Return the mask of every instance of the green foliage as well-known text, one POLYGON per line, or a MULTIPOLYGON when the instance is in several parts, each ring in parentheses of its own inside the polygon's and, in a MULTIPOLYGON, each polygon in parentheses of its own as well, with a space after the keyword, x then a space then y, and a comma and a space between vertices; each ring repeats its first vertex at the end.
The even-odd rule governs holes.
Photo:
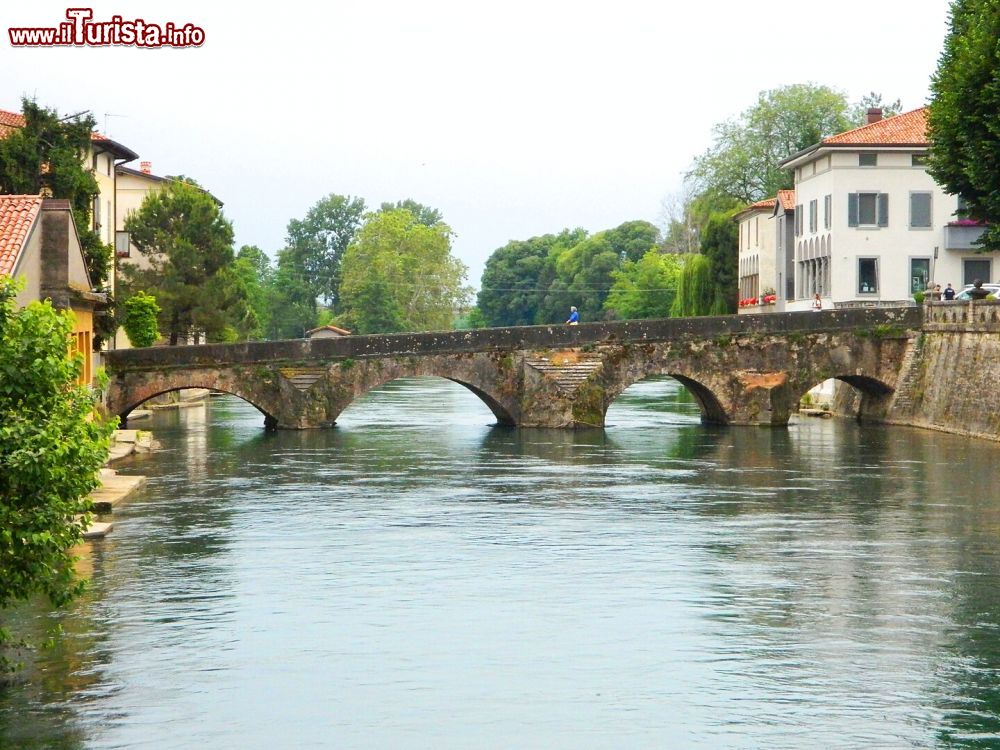
POLYGON ((711 262, 705 255, 682 255, 682 266, 679 278, 677 293, 670 312, 671 317, 687 317, 713 314, 713 305, 715 301, 715 287, 712 281, 712 269, 711 262))
POLYGON ((466 314, 459 316, 454 323, 453 327, 458 330, 467 329, 477 329, 487 327, 487 324, 478 306, 473 306, 466 314))
POLYGON ((673 254, 663 254, 655 249, 649 249, 637 262, 625 261, 622 267, 614 273, 614 283, 604 305, 605 310, 612 312, 615 317, 625 319, 668 317, 676 296, 682 267, 681 255, 673 254))
POLYGON ((254 340, 262 338, 269 327, 271 314, 271 301, 269 295, 272 272, 269 258, 260 248, 250 245, 242 246, 231 264, 222 270, 225 291, 224 298, 231 303, 228 316, 234 341, 254 340))
POLYGON ((365 210, 364 199, 330 193, 311 207, 304 218, 290 220, 287 229, 287 248, 284 252, 286 273, 298 275, 294 287, 292 301, 297 302, 298 287, 304 288, 313 300, 320 299, 335 310, 339 310, 340 301, 341 267, 345 253, 361 225, 365 210))
POLYGON ((817 142, 826 135, 850 129, 849 108, 844 94, 829 87, 812 84, 795 84, 759 93, 757 102, 737 117, 718 124, 714 129, 714 145, 697 159, 690 175, 702 190, 710 190, 748 204, 775 195, 778 189, 791 188, 792 175, 778 165, 784 158, 817 142))
POLYGON ((955 0, 952 5, 950 27, 931 87, 932 95, 928 118, 931 142, 929 172, 948 192, 959 195, 965 200, 969 218, 984 220, 990 223, 978 242, 981 251, 1000 250, 1000 130, 997 126, 997 113, 1000 109, 1000 46, 996 43, 1000 35, 1000 2, 996 0, 955 0))
POLYGON ((431 207, 422 204, 411 199, 406 199, 395 203, 387 202, 382 203, 379 210, 385 212, 402 209, 407 210, 415 217, 418 222, 428 227, 433 227, 439 224, 443 223, 443 216, 441 212, 431 207))
MULTIPOLYGON (((82 370, 82 357, 67 354, 73 322, 71 313, 56 311, 47 303, 33 302, 23 309, 15 309, 14 298, 17 287, 9 277, 0 276, 0 611, 41 593, 55 605, 62 605, 80 592, 82 585, 75 577, 72 549, 79 542, 89 520, 89 493, 98 486, 97 473, 107 458, 113 422, 95 415, 96 393, 76 382, 82 370)), ((10 633, 0 627, 0 646, 9 641, 10 633)), ((0 654, 0 664, 8 666, 0 654)))
MULTIPOLYGON (((565 229, 557 235, 549 234, 522 241, 514 240, 493 252, 485 264, 477 306, 488 326, 505 326, 528 325, 549 321, 541 313, 542 304, 555 276, 555 263, 559 256, 586 238, 587 234, 583 229, 565 229)), ((558 302, 558 318, 572 303, 567 298, 558 302)))
POLYGON ((233 262, 233 229, 216 202, 208 193, 186 181, 171 181, 164 190, 149 194, 137 212, 129 216, 125 226, 133 242, 151 263, 147 270, 129 264, 122 268, 123 285, 129 293, 139 289, 155 289, 161 310, 160 328, 168 333, 172 346, 191 329, 203 331, 208 339, 217 340, 231 324, 231 313, 242 305, 238 287, 224 270, 233 262))
POLYGON ((369 214, 344 256, 341 295, 343 320, 359 332, 385 332, 389 330, 438 330, 450 328, 456 311, 465 304, 469 291, 463 284, 466 266, 451 254, 451 229, 441 221, 430 227, 420 222, 408 209, 397 209, 369 214))
POLYGON ((161 311, 154 297, 141 290, 125 301, 124 306, 125 312, 123 326, 133 347, 148 347, 153 345, 160 337, 157 325, 158 317, 161 311))
POLYGON ((702 232, 701 243, 701 252, 709 261, 711 268, 711 278, 714 289, 710 314, 717 315, 736 313, 738 300, 738 225, 733 220, 733 213, 712 213, 702 232))
POLYGON ((355 334, 390 333, 407 330, 407 324, 400 303, 386 279, 378 273, 373 273, 359 280, 357 287, 352 287, 348 311, 341 320, 355 334))
POLYGON ((922 305, 925 300, 925 292, 921 290, 921 291, 914 292, 912 296, 915 301, 917 305, 922 305))
POLYGON ((279 251, 276 266, 267 288, 268 314, 266 333, 269 339, 302 338, 307 330, 312 329, 317 318, 317 306, 316 297, 297 263, 294 254, 287 248, 279 251))

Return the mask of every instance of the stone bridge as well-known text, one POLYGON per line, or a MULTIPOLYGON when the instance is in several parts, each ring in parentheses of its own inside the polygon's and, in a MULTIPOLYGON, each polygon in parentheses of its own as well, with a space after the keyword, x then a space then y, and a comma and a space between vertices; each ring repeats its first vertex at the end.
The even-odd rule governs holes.
POLYGON ((501 425, 565 428, 603 427, 607 408, 628 386, 651 376, 671 376, 689 388, 700 405, 703 421, 718 424, 785 424, 804 393, 829 377, 848 382, 860 392, 859 419, 884 420, 911 341, 922 322, 922 311, 916 307, 627 321, 566 326, 540 326, 249 343, 135 349, 107 352, 105 360, 110 379, 106 402, 109 410, 124 419, 141 403, 158 394, 184 388, 207 388, 233 394, 255 405, 265 416, 265 427, 296 429, 332 426, 345 408, 368 391, 401 376, 440 376, 467 387, 489 407, 501 425))

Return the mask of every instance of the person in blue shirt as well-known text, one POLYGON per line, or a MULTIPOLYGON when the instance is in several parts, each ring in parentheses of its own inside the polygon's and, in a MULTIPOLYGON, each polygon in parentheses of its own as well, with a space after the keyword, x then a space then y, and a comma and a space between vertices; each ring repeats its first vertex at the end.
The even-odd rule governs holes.
POLYGON ((566 322, 566 324, 573 325, 577 325, 579 321, 579 314, 575 306, 571 306, 570 310, 571 310, 569 318, 566 322))

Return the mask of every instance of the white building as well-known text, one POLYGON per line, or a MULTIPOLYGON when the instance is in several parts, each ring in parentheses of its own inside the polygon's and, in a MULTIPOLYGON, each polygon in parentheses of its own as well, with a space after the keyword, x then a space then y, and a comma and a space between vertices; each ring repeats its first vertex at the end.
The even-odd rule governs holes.
POLYGON ((979 254, 972 251, 972 242, 983 229, 958 223, 958 199, 945 193, 926 171, 925 160, 929 146, 925 107, 887 119, 881 119, 881 109, 870 110, 868 125, 830 137, 782 162, 782 166, 794 170, 795 193, 794 258, 777 259, 779 274, 783 265, 795 277, 783 292, 787 300, 778 309, 805 310, 816 291, 823 297, 825 307, 880 306, 911 304, 913 292, 925 289, 929 281, 959 287, 978 278, 988 282, 1000 274, 997 253, 979 254))
POLYGON ((772 294, 776 290, 775 251, 776 243, 774 214, 776 199, 772 198, 754 203, 734 217, 739 229, 739 296, 740 304, 738 312, 759 312, 758 305, 764 305, 763 296, 772 294), (754 300, 754 304, 749 304, 749 300, 754 300))

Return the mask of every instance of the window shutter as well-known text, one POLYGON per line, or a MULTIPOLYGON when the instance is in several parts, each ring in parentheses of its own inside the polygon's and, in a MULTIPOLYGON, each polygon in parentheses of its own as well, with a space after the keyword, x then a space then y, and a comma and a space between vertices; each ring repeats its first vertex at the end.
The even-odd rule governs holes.
POLYGON ((857 193, 852 193, 848 195, 848 227, 858 227, 858 222, 859 206, 857 193))
POLYGON ((878 227, 888 227, 888 213, 889 209, 888 204, 888 194, 883 193, 879 193, 877 201, 878 211, 878 227))

